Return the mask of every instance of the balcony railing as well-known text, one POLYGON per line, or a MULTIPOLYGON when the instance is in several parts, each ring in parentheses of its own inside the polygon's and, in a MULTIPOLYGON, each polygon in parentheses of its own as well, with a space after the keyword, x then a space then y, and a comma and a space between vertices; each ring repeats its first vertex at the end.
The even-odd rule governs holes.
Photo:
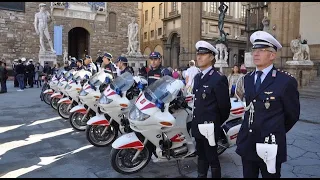
POLYGON ((105 14, 106 12, 106 6, 105 2, 51 2, 51 7, 54 8, 68 9, 71 6, 69 5, 79 6, 79 5, 81 6, 90 8, 92 12, 101 13, 105 14))

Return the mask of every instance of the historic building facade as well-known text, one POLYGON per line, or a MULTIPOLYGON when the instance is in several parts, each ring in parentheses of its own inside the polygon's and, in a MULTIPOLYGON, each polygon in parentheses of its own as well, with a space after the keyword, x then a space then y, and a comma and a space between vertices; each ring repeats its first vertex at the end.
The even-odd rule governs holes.
MULTIPOLYGON (((98 51, 104 52, 107 51, 111 53, 116 57, 127 52, 128 41, 127 37, 128 25, 131 21, 131 17, 138 18, 138 2, 43 2, 47 5, 47 9, 51 16, 53 21, 49 25, 49 32, 55 47, 59 47, 57 53, 57 57, 61 62, 65 49, 69 55, 78 58, 83 58, 85 54, 89 54, 95 59, 97 56, 98 51), (55 31, 56 27, 60 27, 61 31, 55 31), (59 38, 61 42, 59 45, 59 38)), ((36 34, 34 26, 35 13, 39 12, 39 5, 41 2, 1 2, 0 7, 0 53, 3 59, 9 61, 23 57, 37 61, 39 52, 39 35, 36 34)), ((48 44, 45 38, 45 44, 48 50, 48 44)))
MULTIPOLYGON (((157 3, 145 2, 142 3, 144 8, 141 12, 141 17, 147 18, 151 23, 144 22, 141 26, 143 30, 140 41, 145 44, 149 44, 151 45, 141 47, 141 52, 148 52, 154 50, 153 46, 150 44, 158 44, 160 43, 157 38, 157 42, 144 38, 143 34, 150 35, 152 30, 158 30, 158 38, 161 38, 164 57, 164 64, 173 67, 178 67, 185 66, 189 60, 194 59, 196 54, 195 47, 195 43, 200 39, 208 41, 214 44, 214 41, 219 37, 218 20, 219 10, 218 12, 219 2, 165 2, 157 3), (156 21, 152 24, 152 8, 155 7, 156 21), (160 17, 160 13, 162 16, 162 22, 156 17, 160 17), (159 34, 159 28, 162 28, 162 35, 159 34), (148 19, 145 15, 149 12, 148 19), (149 30, 149 26, 154 27, 149 30)), ((228 39, 229 55, 229 66, 236 64, 243 63, 244 59, 244 54, 246 46, 245 17, 245 10, 240 2, 225 2, 229 7, 225 20, 224 30, 229 33, 228 39)))

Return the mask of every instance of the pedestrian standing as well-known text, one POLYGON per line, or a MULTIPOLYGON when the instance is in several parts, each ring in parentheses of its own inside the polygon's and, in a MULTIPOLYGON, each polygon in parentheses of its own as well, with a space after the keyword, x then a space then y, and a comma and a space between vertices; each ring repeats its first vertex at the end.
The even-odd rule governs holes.
POLYGON ((34 76, 36 83, 38 89, 40 84, 40 87, 42 87, 41 83, 41 79, 40 79, 43 72, 43 68, 40 64, 39 61, 36 65, 35 70, 35 78, 34 76))
POLYGON ((19 83, 19 88, 21 88, 16 91, 24 91, 25 86, 24 82, 25 84, 25 70, 26 72, 25 68, 24 64, 23 64, 21 59, 19 59, 18 62, 19 63, 16 67, 15 70, 17 75, 17 79, 19 83))

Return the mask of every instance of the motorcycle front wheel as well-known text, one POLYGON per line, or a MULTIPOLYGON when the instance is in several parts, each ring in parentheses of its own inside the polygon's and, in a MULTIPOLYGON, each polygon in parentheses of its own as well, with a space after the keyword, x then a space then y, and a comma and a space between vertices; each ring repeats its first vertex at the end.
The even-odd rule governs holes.
POLYGON ((143 169, 149 162, 151 158, 152 153, 149 149, 145 147, 140 153, 138 157, 132 162, 132 159, 137 151, 136 149, 116 149, 112 148, 111 153, 111 164, 114 170, 122 174, 132 174, 137 172, 143 169))
POLYGON ((51 99, 50 104, 53 109, 57 110, 58 106, 58 101, 61 99, 54 97, 52 98, 51 99))
POLYGON ((63 102, 61 103, 59 103, 57 109, 58 109, 58 113, 61 117, 65 119, 69 119, 70 114, 70 110, 73 106, 74 108, 74 105, 72 104, 70 109, 69 109, 68 108, 69 104, 67 104, 63 102))
POLYGON ((97 147, 104 147, 110 145, 116 139, 118 135, 118 131, 116 127, 112 126, 114 125, 112 124, 108 127, 100 125, 88 125, 86 131, 86 137, 89 142, 93 145, 97 147), (102 136, 102 134, 106 127, 107 128, 108 128, 104 134, 102 136))
POLYGON ((228 148, 228 144, 226 139, 224 135, 223 137, 220 138, 217 143, 218 144, 217 151, 218 155, 220 155, 228 148))
POLYGON ((43 99, 46 104, 51 105, 51 94, 46 93, 46 94, 43 95, 43 99))
POLYGON ((89 113, 83 121, 82 120, 82 119, 85 114, 83 114, 79 112, 74 112, 70 114, 69 118, 71 126, 76 130, 81 131, 85 131, 86 129, 87 124, 88 120, 92 117, 92 113, 90 111, 89 113))

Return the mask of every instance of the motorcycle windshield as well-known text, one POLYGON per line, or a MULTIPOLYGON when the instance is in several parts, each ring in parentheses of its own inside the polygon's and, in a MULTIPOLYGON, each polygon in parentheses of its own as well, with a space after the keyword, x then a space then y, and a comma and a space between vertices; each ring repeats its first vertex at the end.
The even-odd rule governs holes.
POLYGON ((105 76, 103 72, 99 72, 97 73, 90 78, 89 83, 90 84, 94 85, 95 86, 100 86, 103 82, 102 83, 101 79, 105 79, 100 76, 105 76))
POLYGON ((165 76, 160 79, 154 82, 154 83, 147 87, 147 88, 144 93, 146 99, 154 103, 156 103, 157 100, 164 103, 168 103, 172 101, 172 100, 176 98, 180 90, 179 88, 175 88, 175 86, 171 86, 171 85, 175 80, 175 79, 169 76, 165 76))
POLYGON ((62 77, 65 72, 66 71, 62 68, 58 68, 60 69, 56 72, 56 77, 59 79, 62 77))
POLYGON ((134 79, 132 74, 128 72, 126 72, 122 74, 115 79, 114 80, 110 85, 111 89, 115 90, 117 89, 121 91, 125 91, 129 90, 132 86, 134 82, 134 79))

